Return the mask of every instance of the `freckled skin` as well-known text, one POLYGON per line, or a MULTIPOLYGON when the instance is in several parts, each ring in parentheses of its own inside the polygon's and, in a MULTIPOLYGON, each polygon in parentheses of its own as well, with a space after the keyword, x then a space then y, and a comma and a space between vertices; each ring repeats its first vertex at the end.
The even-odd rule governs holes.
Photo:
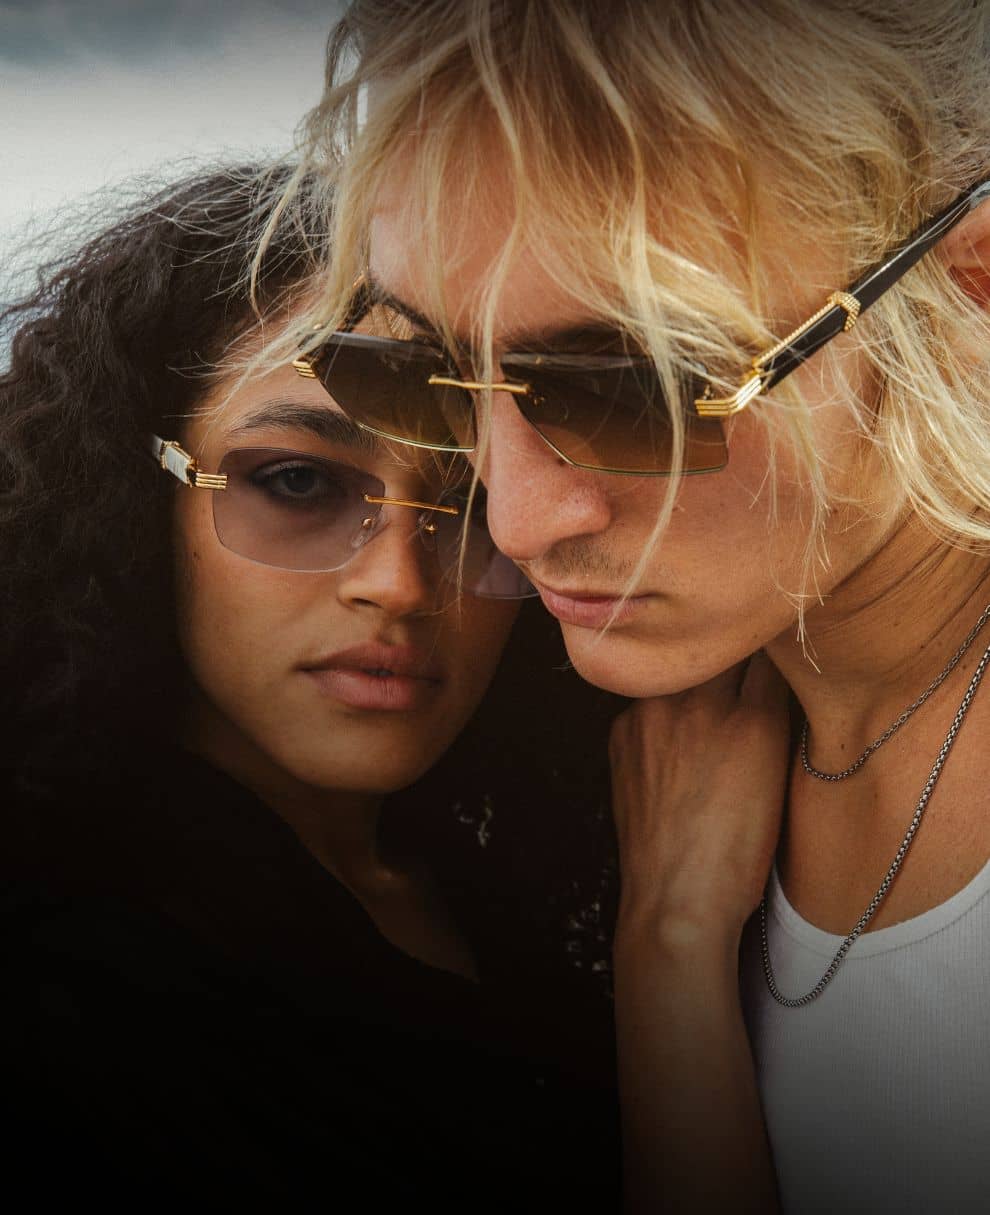
MULTIPOLYGON (((567 650, 580 675, 595 684, 635 698, 676 692, 710 679, 795 626, 793 593, 800 592, 813 495, 786 449, 777 452, 777 517, 771 516, 768 437, 754 411, 728 422, 729 463, 723 472, 684 478, 677 492, 676 509, 660 545, 650 539, 669 484, 664 478, 630 478, 580 470, 561 461, 520 415, 509 394, 493 395, 490 448, 480 473, 488 491, 489 524, 499 546, 549 588, 587 594, 621 595, 644 549, 650 553, 634 592, 640 597, 631 616, 601 635, 597 629, 562 624, 567 650)), ((796 374, 813 409, 815 439, 836 494, 851 490, 858 452, 846 405, 850 393, 862 391, 864 370, 840 336, 841 375, 835 363, 817 360, 796 374)), ((495 216, 458 215, 447 234, 451 254, 445 266, 444 293, 456 329, 470 333, 474 298, 499 249, 504 230, 495 216)), ((593 320, 530 259, 519 257, 508 271, 496 316, 496 333, 561 328, 593 320)), ((395 198, 383 198, 371 227, 370 266, 375 279, 401 300, 425 312, 426 267, 410 251, 409 230, 416 222, 395 198)), ((828 592, 879 549, 894 523, 881 512, 871 521, 846 509, 834 512, 827 525, 828 569, 819 569, 819 591, 828 592)), ((798 321, 817 307, 822 295, 810 277, 800 291, 788 285, 787 258, 780 252, 780 298, 771 301, 774 313, 798 321)), ((828 267, 815 272, 831 282, 828 267)))

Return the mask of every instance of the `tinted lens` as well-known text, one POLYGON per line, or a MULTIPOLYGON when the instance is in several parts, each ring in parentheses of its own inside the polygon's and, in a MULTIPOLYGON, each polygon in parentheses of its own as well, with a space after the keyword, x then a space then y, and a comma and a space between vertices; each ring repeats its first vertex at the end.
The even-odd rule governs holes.
POLYGON ((475 438, 473 404, 469 392, 437 381, 461 378, 442 353, 420 343, 387 340, 363 334, 335 333, 313 364, 319 378, 341 409, 362 426, 384 437, 435 449, 468 451, 474 448, 475 438))
POLYGON ((443 502, 460 506, 462 514, 454 516, 425 512, 420 527, 435 527, 434 537, 439 561, 447 577, 455 581, 460 571, 464 590, 483 597, 516 599, 533 596, 537 593, 521 569, 495 546, 487 525, 485 493, 480 486, 474 496, 469 516, 467 512, 467 493, 445 496, 443 502), (462 537, 466 530, 464 559, 461 567, 462 537))
MULTIPOLYGON (((227 488, 212 493, 215 527, 219 540, 227 549, 261 564, 298 572, 330 572, 343 568, 381 525, 381 505, 368 503, 364 496, 385 497, 383 481, 354 467, 306 454, 278 449, 254 448, 229 451, 220 463, 219 472, 227 476, 227 488)), ((462 586, 469 592, 487 597, 520 598, 536 593, 520 570, 495 547, 487 528, 483 492, 477 494, 468 524, 462 586)), ((423 510, 419 517, 419 535, 436 554, 442 573, 452 580, 457 578, 467 506, 467 494, 446 494, 440 501, 461 508, 457 516, 423 510)), ((386 509, 400 512, 408 508, 392 505, 386 509)))
POLYGON ((366 538, 365 520, 376 518, 379 509, 366 503, 364 495, 380 496, 385 493, 382 481, 350 466, 299 453, 257 448, 229 451, 218 469, 228 477, 226 489, 212 493, 216 533, 224 546, 242 556, 269 566, 296 571, 332 571, 345 565, 366 538))
MULTIPOLYGON (((508 380, 528 383, 531 393, 513 397, 522 414, 563 456, 579 466, 609 471, 650 474, 669 472, 674 464, 674 436, 669 414, 653 365, 646 360, 586 356, 580 360, 566 360, 563 356, 507 355, 501 365, 508 380)), ((704 419, 685 413, 683 472, 717 471, 727 463, 727 450, 721 423, 716 419, 704 419)), ((692 400, 702 392, 696 381, 684 385, 684 400, 692 400)))

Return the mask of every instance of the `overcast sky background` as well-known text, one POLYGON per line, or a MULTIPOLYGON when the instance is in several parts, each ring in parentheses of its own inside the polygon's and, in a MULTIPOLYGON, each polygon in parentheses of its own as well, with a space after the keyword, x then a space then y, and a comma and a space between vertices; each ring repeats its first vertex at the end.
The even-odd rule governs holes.
POLYGON ((5 0, 0 0, 0 263, 9 267, 28 230, 84 196, 136 173, 157 171, 167 176, 169 165, 190 157, 203 164, 211 159, 282 151, 290 148, 295 125, 320 96, 326 36, 340 10, 339 0, 5 0))

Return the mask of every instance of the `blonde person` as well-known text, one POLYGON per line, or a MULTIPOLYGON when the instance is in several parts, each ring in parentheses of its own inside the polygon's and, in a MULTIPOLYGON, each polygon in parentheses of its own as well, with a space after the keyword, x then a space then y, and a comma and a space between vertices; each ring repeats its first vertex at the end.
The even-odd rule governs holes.
MULTIPOLYGON (((500 716, 519 724, 544 712, 522 694, 544 685, 545 652, 529 660, 543 615, 521 621, 522 665, 510 660, 487 708, 487 730, 423 781, 454 743, 486 693, 528 588, 518 569, 493 547, 460 458, 392 446, 360 429, 287 363, 249 375, 244 368, 269 333, 301 325, 314 264, 307 226, 280 224, 249 296, 241 275, 281 177, 251 166, 202 172, 98 217, 99 228, 41 271, 36 289, 4 311, 11 361, 0 377, 0 666, 3 676, 0 746, 0 956, 3 978, 2 1094, 5 1180, 43 1208, 97 1195, 104 1210, 231 1209, 392 1211, 404 1203, 436 1211, 542 1209, 577 1193, 607 1207, 618 1186, 609 1150, 608 1011, 577 968, 545 892, 526 882, 533 800, 552 822, 552 748, 489 758, 500 716), (600 1023, 602 1069, 590 1068, 566 1044, 600 1023)), ((581 790, 561 801, 570 841, 553 843, 546 862, 575 853, 581 790)))
POLYGON ((308 123, 311 159, 335 192, 326 220, 343 257, 327 273, 309 364, 346 412, 371 432, 469 455, 487 492, 488 523, 499 547, 521 565, 560 624, 571 660, 586 680, 637 699, 611 740, 623 886, 614 952, 628 1203, 634 1210, 961 1211, 985 1206, 990 1118, 990 820, 987 779, 990 528, 990 205, 990 16, 987 3, 763 0, 356 2, 331 40, 327 92, 308 123))

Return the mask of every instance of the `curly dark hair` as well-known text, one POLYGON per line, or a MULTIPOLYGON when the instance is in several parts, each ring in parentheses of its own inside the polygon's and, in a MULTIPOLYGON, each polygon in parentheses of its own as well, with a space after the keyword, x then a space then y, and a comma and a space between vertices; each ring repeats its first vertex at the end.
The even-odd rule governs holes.
MULTIPOLYGON (((0 311, 0 341, 10 336, 10 365, 0 378, 0 774, 19 792, 40 796, 70 794, 80 781, 124 785, 160 743, 177 738, 187 674, 175 631, 171 524, 176 482, 157 471, 149 455, 148 432, 179 438, 179 422, 211 387, 224 351, 258 322, 289 315, 323 263, 319 216, 305 184, 281 219, 272 225, 252 291, 248 269, 292 168, 249 165, 198 174, 143 197, 70 253, 41 267, 36 289, 0 311)), ((555 953, 568 965, 605 972, 616 891, 604 737, 619 700, 582 684, 568 666, 556 623, 534 604, 524 612, 489 695, 458 743, 416 787, 391 799, 388 829, 395 850, 431 853, 511 918, 513 903, 524 902, 555 953)))
POLYGON ((244 165, 199 173, 144 196, 107 225, 71 253, 40 268, 34 290, 0 310, 0 337, 10 340, 10 365, 0 375, 0 666, 1 763, 22 787, 45 786, 62 772, 120 762, 121 749, 160 736, 174 718, 184 672, 174 631, 170 519, 174 490, 148 458, 148 432, 171 434, 204 392, 221 352, 259 319, 287 304, 317 265, 317 243, 304 228, 305 202, 277 224, 251 292, 246 271, 290 168, 244 165))

